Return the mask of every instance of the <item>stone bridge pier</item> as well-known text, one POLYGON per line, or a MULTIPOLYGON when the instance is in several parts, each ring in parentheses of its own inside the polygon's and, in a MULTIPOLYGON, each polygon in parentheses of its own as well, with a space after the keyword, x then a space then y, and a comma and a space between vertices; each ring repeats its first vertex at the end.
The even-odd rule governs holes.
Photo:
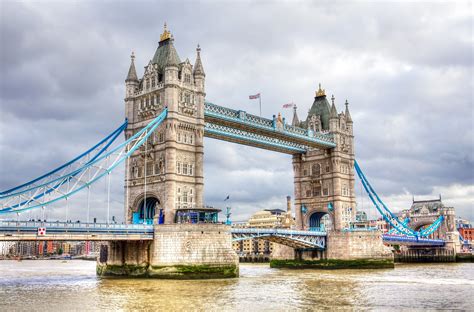
POLYGON ((101 276, 127 276, 184 279, 219 278, 237 277, 239 273, 238 264, 238 257, 232 248, 231 241, 230 227, 222 224, 173 224, 169 225, 154 225, 154 241, 138 241, 110 242, 102 248, 97 265, 97 274, 101 276))

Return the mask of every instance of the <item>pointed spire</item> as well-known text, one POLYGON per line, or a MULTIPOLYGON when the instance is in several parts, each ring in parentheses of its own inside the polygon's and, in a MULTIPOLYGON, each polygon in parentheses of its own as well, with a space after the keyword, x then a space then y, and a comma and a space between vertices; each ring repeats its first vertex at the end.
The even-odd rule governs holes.
POLYGON ((346 108, 345 109, 346 122, 349 123, 353 123, 348 107, 349 104, 346 98, 345 105, 346 108))
POLYGON ((333 94, 331 98, 332 103, 330 113, 330 118, 336 118, 338 117, 337 110, 335 106, 335 98, 333 94))
POLYGON ((297 107, 295 104, 293 107, 293 113, 292 126, 297 127, 298 127, 300 123, 299 119, 297 115, 297 107))
POLYGON ((196 75, 200 75, 205 76, 205 74, 201 60, 200 54, 201 50, 199 43, 197 46, 196 52, 197 51, 196 61, 195 61, 193 74, 196 76, 196 75))
POLYGON ((131 62, 127 77, 125 81, 127 82, 130 81, 137 81, 138 83, 138 78, 136 72, 134 61, 135 57, 134 53, 132 50, 131 57, 131 62))

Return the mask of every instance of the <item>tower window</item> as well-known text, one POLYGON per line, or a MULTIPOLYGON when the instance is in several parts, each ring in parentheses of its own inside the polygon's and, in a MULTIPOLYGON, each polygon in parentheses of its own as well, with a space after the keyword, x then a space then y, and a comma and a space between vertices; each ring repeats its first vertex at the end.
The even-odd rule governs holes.
POLYGON ((316 177, 319 177, 321 173, 321 168, 320 164, 313 164, 312 167, 312 175, 316 177))
POLYGON ((188 164, 184 163, 186 164, 183 164, 182 174, 183 173, 185 175, 189 174, 188 173, 188 164))
POLYGON ((313 196, 320 196, 321 194, 321 187, 319 186, 315 187, 313 189, 313 196))

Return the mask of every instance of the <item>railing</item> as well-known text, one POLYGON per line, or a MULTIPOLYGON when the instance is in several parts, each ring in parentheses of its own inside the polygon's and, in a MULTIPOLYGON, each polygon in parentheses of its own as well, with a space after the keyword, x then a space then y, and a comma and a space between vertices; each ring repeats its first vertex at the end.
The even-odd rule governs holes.
MULTIPOLYGON (((230 121, 249 125, 256 128, 272 131, 277 131, 275 120, 265 118, 249 114, 244 111, 239 110, 239 111, 217 105, 209 102, 205 102, 205 115, 230 121)), ((311 133, 307 130, 286 124, 284 124, 282 132, 291 137, 305 140, 334 147, 336 146, 332 135, 319 133, 315 134, 311 133)))
POLYGON ((376 227, 367 227, 363 228, 343 228, 342 231, 345 232, 360 232, 375 231, 380 230, 376 227))
POLYGON ((121 231, 125 232, 130 231, 148 233, 153 232, 153 225, 143 224, 127 224, 105 223, 81 223, 57 222, 25 221, 0 221, 0 231, 4 231, 9 229, 13 229, 25 231, 35 231, 39 228, 45 228, 48 230, 53 230, 68 232, 68 231, 75 232, 91 232, 98 231, 96 232, 109 231, 121 231))
POLYGON ((277 234, 286 235, 293 235, 314 236, 326 236, 327 233, 322 231, 308 231, 294 230, 267 228, 232 228, 230 233, 237 234, 268 234, 273 235, 277 234))
POLYGON ((216 105, 212 103, 207 102, 206 101, 205 106, 206 111, 219 114, 220 115, 227 116, 233 118, 239 118, 239 112, 235 110, 229 108, 216 105))
POLYGON ((384 241, 389 242, 410 243, 414 244, 415 245, 426 245, 439 246, 443 246, 445 245, 445 241, 441 239, 434 239, 422 238, 413 236, 395 235, 391 235, 383 234, 382 237, 384 241))
POLYGON ((246 118, 244 119, 255 124, 261 125, 267 127, 273 127, 273 120, 268 119, 253 115, 249 114, 248 114, 244 112, 246 118))
POLYGON ((229 127, 212 123, 206 122, 205 127, 205 131, 212 134, 220 136, 227 137, 238 140, 248 141, 256 144, 260 144, 267 145, 280 149, 288 150, 293 152, 304 153, 306 150, 304 146, 300 144, 293 142, 281 140, 277 138, 270 137, 252 132, 245 131, 240 129, 229 127))

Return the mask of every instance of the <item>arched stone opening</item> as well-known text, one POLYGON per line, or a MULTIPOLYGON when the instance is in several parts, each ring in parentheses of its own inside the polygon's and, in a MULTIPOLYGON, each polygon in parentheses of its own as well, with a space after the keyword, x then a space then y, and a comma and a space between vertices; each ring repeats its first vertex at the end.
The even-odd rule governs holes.
POLYGON ((329 230, 332 228, 332 224, 330 216, 327 212, 315 212, 310 215, 309 220, 309 230, 312 231, 324 231, 329 230))
POLYGON ((142 198, 139 202, 136 212, 133 213, 133 217, 132 224, 152 224, 156 223, 160 224, 164 223, 164 218, 163 209, 160 208, 160 203, 158 199, 153 196, 142 198))

